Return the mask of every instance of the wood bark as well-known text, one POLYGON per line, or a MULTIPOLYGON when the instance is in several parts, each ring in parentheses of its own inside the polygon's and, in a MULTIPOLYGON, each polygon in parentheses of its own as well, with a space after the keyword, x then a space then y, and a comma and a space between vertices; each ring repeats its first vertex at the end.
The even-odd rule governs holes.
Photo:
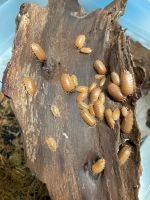
POLYGON ((110 72, 115 71, 119 73, 126 69, 131 71, 137 85, 136 92, 133 96, 129 97, 125 104, 134 110, 136 101, 140 96, 140 85, 143 81, 143 77, 137 75, 139 70, 134 64, 130 50, 129 39, 125 36, 123 31, 118 22, 119 16, 123 14, 127 0, 116 0, 104 9, 100 9, 88 14, 82 14, 77 0, 49 0, 49 7, 43 8, 33 4, 23 4, 16 20, 17 28, 12 57, 4 74, 3 83, 3 92, 11 98, 13 109, 17 117, 23 132, 24 146, 27 158, 27 164, 34 174, 47 185, 50 195, 53 200, 79 200, 83 199, 88 200, 138 200, 140 157, 139 149, 140 141, 140 135, 136 123, 136 119, 134 119, 134 126, 132 132, 128 135, 123 134, 120 130, 120 124, 118 121, 113 131, 108 127, 105 121, 97 122, 96 127, 92 128, 85 124, 81 118, 75 101, 76 93, 70 94, 66 94, 62 89, 60 82, 60 77, 62 73, 76 74, 81 85, 89 85, 94 79, 95 72, 93 69, 93 61, 98 58, 102 60, 107 67, 108 72, 107 81, 103 88, 106 94, 106 107, 112 107, 121 105, 121 103, 117 103, 112 100, 107 93, 106 89, 110 78, 110 72), (117 154, 119 147, 126 143, 132 145, 132 153, 130 158, 124 166, 119 167, 117 154), (85 34, 87 38, 86 46, 93 48, 93 52, 89 55, 80 54, 78 50, 74 48, 74 40, 81 33, 85 34), (47 60, 44 65, 35 58, 31 49, 31 44, 34 42, 39 43, 44 49, 47 56, 47 60), (106 161, 106 166, 104 172, 98 176, 93 176, 90 171, 91 165, 98 157, 103 157, 106 161), (33 98, 26 93, 23 81, 24 76, 30 76, 36 81, 37 87, 37 93, 33 98), (54 137, 58 144, 58 148, 56 152, 50 151, 46 143, 48 137, 54 137), (61 114, 61 118, 55 118, 50 111, 50 105, 55 104, 59 107, 61 114))

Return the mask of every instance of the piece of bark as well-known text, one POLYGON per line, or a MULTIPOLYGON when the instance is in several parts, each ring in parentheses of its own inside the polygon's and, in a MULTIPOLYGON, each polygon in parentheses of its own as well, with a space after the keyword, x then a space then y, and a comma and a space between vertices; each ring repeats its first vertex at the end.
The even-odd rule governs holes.
MULTIPOLYGON (((77 200, 81 199, 92 200, 97 200, 101 199, 106 200, 138 200, 140 156, 139 150, 140 136, 135 120, 131 134, 127 135, 123 134, 120 130, 120 125, 118 121, 114 130, 110 129, 107 125, 105 121, 97 123, 96 127, 92 128, 85 124, 81 118, 75 101, 76 93, 70 94, 66 94, 63 90, 60 83, 60 77, 62 73, 76 74, 81 85, 89 85, 94 79, 95 72, 93 68, 93 62, 98 58, 102 60, 107 67, 108 74, 112 71, 121 72, 121 70, 127 69, 131 71, 137 83, 142 82, 144 77, 135 77, 133 69, 136 69, 130 51, 130 46, 128 38, 126 38, 118 22, 118 18, 124 11, 126 0, 117 0, 102 10, 98 10, 82 16, 80 10, 77 0, 49 0, 49 4, 48 8, 44 8, 31 4, 24 4, 21 8, 20 13, 17 18, 17 29, 12 58, 5 72, 3 80, 3 92, 12 99, 12 106, 20 124, 23 132, 24 146, 27 157, 27 163, 32 172, 42 181, 47 185, 50 195, 53 200, 77 200), (125 166, 119 167, 117 155, 120 145, 128 143, 132 146, 132 154, 125 166), (74 48, 74 40, 81 33, 86 35, 87 39, 86 45, 92 48, 93 52, 89 55, 84 55, 74 48), (96 177, 92 176, 90 171, 91 165, 98 157, 103 157, 106 161, 106 166, 103 173, 96 177), (35 58, 31 49, 31 43, 38 42, 44 49, 47 56, 47 60, 44 65, 35 58), (30 76, 36 81, 37 87, 37 93, 33 98, 26 93, 23 81, 24 76, 30 76), (50 151, 45 140, 50 137, 54 138, 59 145, 55 152, 50 151), (56 104, 61 112, 61 118, 54 118, 50 110, 51 104, 56 104)), ((136 92, 132 97, 129 97, 125 104, 134 110, 135 103, 140 94, 140 86, 139 83, 136 92)), ((103 89, 106 93, 106 107, 113 107, 122 104, 114 102, 110 99, 106 91, 108 79, 103 89)))

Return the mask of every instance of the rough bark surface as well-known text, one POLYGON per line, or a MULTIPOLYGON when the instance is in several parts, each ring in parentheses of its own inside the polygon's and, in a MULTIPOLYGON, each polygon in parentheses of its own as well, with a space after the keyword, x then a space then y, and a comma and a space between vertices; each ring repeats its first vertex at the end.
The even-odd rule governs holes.
MULTIPOLYGON (((105 121, 97 123, 96 127, 91 128, 82 121, 75 101, 76 93, 68 94, 64 93, 60 84, 60 75, 65 72, 72 74, 76 74, 81 85, 89 85, 94 79, 95 72, 92 67, 95 59, 99 58, 104 62, 108 70, 108 74, 112 71, 120 72, 126 69, 132 73, 137 85, 136 93, 125 102, 126 105, 134 110, 136 100, 140 95, 140 86, 144 78, 133 72, 141 71, 134 64, 130 51, 129 39, 125 37, 124 32, 118 23, 118 18, 124 11, 127 0, 117 0, 102 10, 97 10, 88 14, 82 15, 77 0, 49 0, 49 4, 47 8, 43 8, 32 4, 26 4, 22 6, 16 21, 17 29, 12 58, 5 72, 3 80, 3 92, 12 99, 12 106, 23 131, 24 145, 27 157, 27 164, 35 175, 47 185, 50 195, 53 200, 77 200, 81 199, 90 200, 138 200, 140 156, 139 151, 140 136, 135 119, 132 134, 126 135, 120 131, 120 125, 118 121, 114 130, 110 129, 107 125, 105 121), (74 39, 81 33, 85 34, 87 38, 87 45, 93 49, 92 54, 88 55, 80 54, 78 50, 74 48, 74 39), (117 154, 119 147, 128 142, 132 147, 132 153, 130 158, 124 166, 119 167, 117 154), (37 42, 44 48, 47 55, 47 60, 44 66, 37 60, 33 54, 30 46, 32 42, 37 42), (91 164, 97 157, 103 157, 106 161, 106 167, 103 173, 96 177, 92 176, 90 169, 91 164), (23 83, 24 76, 30 76, 36 81, 37 87, 37 93, 33 98, 26 93, 23 83), (48 137, 54 137, 58 144, 58 148, 56 152, 51 152, 45 142, 48 137), (50 105, 57 104, 61 112, 61 118, 55 118, 50 111, 50 105), (64 132, 69 137, 64 137, 64 132)), ((122 104, 113 102, 105 90, 111 76, 109 74, 107 80, 103 88, 106 94, 106 107, 113 107, 122 104)))

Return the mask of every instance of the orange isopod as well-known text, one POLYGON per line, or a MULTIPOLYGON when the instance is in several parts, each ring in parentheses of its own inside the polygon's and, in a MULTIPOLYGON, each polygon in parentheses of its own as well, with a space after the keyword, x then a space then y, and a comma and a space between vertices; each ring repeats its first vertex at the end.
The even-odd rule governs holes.
POLYGON ((107 90, 108 88, 108 93, 109 93, 111 97, 113 97, 114 100, 119 101, 125 101, 126 98, 122 93, 119 86, 118 86, 113 83, 109 83, 108 87, 107 90))
POLYGON ((61 79, 61 84, 65 92, 72 92, 75 88, 74 82, 73 81, 70 75, 68 74, 62 74, 61 79))
POLYGON ((85 35, 81 34, 83 35, 80 35, 76 38, 75 43, 74 43, 76 47, 80 49, 84 46, 86 39, 85 35))
POLYGON ((94 174, 98 174, 102 172, 104 170, 106 162, 105 163, 105 159, 101 159, 97 160, 92 166, 91 169, 94 174))
POLYGON ((95 101, 94 104, 93 108, 94 108, 95 115, 98 119, 103 120, 104 118, 104 114, 105 108, 103 104, 98 100, 99 101, 95 101))
POLYGON ((92 127, 96 124, 96 120, 94 116, 91 115, 87 109, 84 109, 80 111, 80 114, 82 118, 88 125, 92 127))
POLYGON ((132 74, 130 72, 126 70, 127 71, 122 72, 121 74, 120 83, 121 91, 125 96, 132 95, 134 91, 134 83, 132 74))
POLYGON ((132 146, 126 145, 124 146, 119 150, 118 154, 118 158, 120 166, 124 165, 126 163, 130 156, 132 151, 130 150, 132 150, 131 147, 132 146))
POLYGON ((26 90, 30 96, 34 96, 36 92, 37 88, 34 80, 30 77, 25 77, 23 80, 23 82, 25 86, 26 90))
POLYGON ((98 100, 99 96, 101 92, 101 90, 98 86, 97 88, 93 89, 90 94, 90 102, 92 103, 98 100))
POLYGON ((105 66, 102 61, 98 60, 97 59, 94 63, 94 68, 98 74, 102 75, 106 74, 107 70, 105 66))
POLYGON ((104 113, 105 117, 107 123, 110 128, 114 129, 115 123, 115 122, 112 115, 112 110, 110 108, 106 108, 104 113))
POLYGON ((45 52, 40 45, 36 43, 32 43, 31 46, 32 50, 37 58, 38 58, 38 60, 42 62, 46 60, 46 56, 45 52))
POLYGON ((92 51, 92 49, 88 47, 84 47, 80 49, 80 52, 86 54, 90 54, 92 51))
POLYGON ((121 129, 124 133, 129 134, 132 130, 134 121, 133 112, 131 109, 129 112, 128 110, 128 113, 126 117, 124 117, 121 125, 121 129))

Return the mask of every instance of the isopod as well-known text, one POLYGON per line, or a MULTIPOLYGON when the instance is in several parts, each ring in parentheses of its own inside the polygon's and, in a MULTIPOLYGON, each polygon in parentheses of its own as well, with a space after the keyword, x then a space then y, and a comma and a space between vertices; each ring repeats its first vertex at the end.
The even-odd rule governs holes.
POLYGON ((80 101, 78 104, 78 107, 81 109, 89 109, 89 105, 84 102, 80 101))
POLYGON ((80 111, 80 114, 82 118, 88 125, 92 127, 96 124, 96 120, 94 116, 91 115, 87 109, 84 109, 80 111))
POLYGON ((105 75, 96 74, 95 77, 96 80, 101 80, 104 76, 105 75))
POLYGON ((120 110, 121 109, 117 108, 113 111, 112 116, 115 122, 116 121, 120 118, 120 110))
POLYGON ((71 74, 71 77, 73 81, 75 87, 78 86, 78 80, 77 76, 73 74, 72 76, 71 74))
POLYGON ((127 145, 126 145, 124 146, 119 150, 118 154, 118 158, 120 166, 124 165, 127 161, 129 158, 131 154, 131 149, 132 151, 131 146, 127 145))
POLYGON ((111 79, 113 83, 119 86, 120 84, 120 79, 119 75, 115 72, 112 72, 111 75, 111 79))
POLYGON ((34 96, 36 92, 37 88, 34 80, 30 77, 25 77, 23 80, 23 82, 25 86, 26 90, 30 96, 34 96))
POLYGON ((31 46, 32 50, 37 58, 38 58, 38 60, 42 62, 46 60, 46 56, 45 52, 40 45, 36 43, 32 43, 31 46))
POLYGON ((52 152, 55 152, 57 150, 58 146, 58 145, 55 139, 51 137, 49 137, 46 141, 47 144, 49 148, 52 152))
POLYGON ((99 101, 95 101, 93 106, 94 108, 95 115, 98 119, 103 120, 104 118, 104 114, 105 108, 103 104, 98 100, 99 101))
POLYGON ((51 108, 51 112, 53 113, 54 117, 61 117, 61 115, 59 109, 56 105, 52 105, 51 108))
POLYGON ((126 98, 122 93, 119 86, 118 86, 113 83, 109 83, 108 87, 107 90, 108 88, 108 93, 109 93, 111 97, 113 97, 114 100, 119 101, 125 101, 126 98))
POLYGON ((74 44, 75 44, 76 47, 80 49, 84 46, 86 39, 85 35, 79 35, 76 39, 74 44))
POLYGON ((101 92, 98 99, 103 105, 105 102, 105 96, 104 92, 101 92))
POLYGON ((121 125, 121 129, 124 133, 129 134, 132 130, 134 121, 133 112, 131 109, 129 112, 128 110, 128 113, 126 117, 124 117, 121 125))
POLYGON ((76 102, 79 103, 83 101, 87 98, 88 94, 87 92, 83 92, 85 93, 80 93, 76 98, 76 102))
POLYGON ((105 75, 100 81, 100 86, 103 86, 105 83, 106 79, 105 75))
POLYGON ((107 71, 106 67, 105 66, 102 61, 98 60, 97 59, 94 63, 94 68, 98 74, 103 75, 105 75, 107 71))
POLYGON ((105 117, 107 123, 110 128, 114 129, 115 123, 115 122, 112 115, 112 110, 110 108, 106 108, 104 113, 105 117))
POLYGON ((80 52, 86 54, 90 54, 92 51, 92 49, 88 47, 84 47, 80 49, 80 52))
POLYGON ((101 90, 98 86, 97 88, 93 89, 91 93, 90 94, 90 102, 92 103, 98 100, 99 96, 101 92, 101 90))
POLYGON ((121 92, 126 96, 132 95, 134 91, 134 83, 132 74, 128 71, 125 71, 121 73, 120 84, 121 92))
POLYGON ((122 116, 125 117, 128 115, 128 111, 126 107, 124 105, 121 109, 122 116))
POLYGON ((4 97, 3 91, 2 93, 0 90, 0 103, 3 101, 4 97))
POLYGON ((93 82, 89 87, 88 92, 91 93, 91 91, 97 87, 97 83, 93 82))
POLYGON ((88 92, 88 87, 86 86, 77 86, 76 89, 76 91, 80 93, 87 92, 88 92))
POLYGON ((106 164, 105 159, 100 159, 98 160, 92 165, 91 169, 94 174, 98 174, 102 172, 103 171, 105 167, 105 162, 106 164))
POLYGON ((92 116, 95 116, 94 107, 93 109, 93 104, 89 104, 89 111, 92 116))
POLYGON ((74 82, 73 81, 70 75, 68 74, 62 74, 61 79, 61 84, 65 92, 72 92, 75 88, 74 82))

